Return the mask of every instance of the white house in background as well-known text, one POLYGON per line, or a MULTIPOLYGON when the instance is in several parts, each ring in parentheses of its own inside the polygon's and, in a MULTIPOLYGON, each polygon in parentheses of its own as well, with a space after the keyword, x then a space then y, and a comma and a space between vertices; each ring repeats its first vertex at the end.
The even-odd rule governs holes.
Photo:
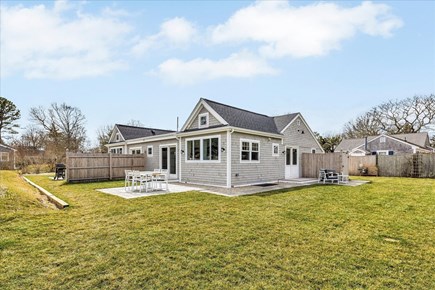
POLYGON ((179 132, 157 129, 129 126, 117 124, 113 130, 108 147, 110 152, 121 154, 145 154, 146 161, 145 170, 152 170, 156 168, 168 169, 171 178, 177 179, 181 182, 226 187, 244 186, 301 177, 301 153, 325 153, 308 125, 300 113, 287 114, 279 116, 268 116, 238 108, 202 98, 196 105, 184 125, 179 132))
POLYGON ((379 155, 397 155, 411 153, 430 153, 435 152, 435 149, 430 146, 429 136, 427 132, 421 132, 419 133, 400 134, 390 135, 383 134, 376 136, 368 136, 367 138, 351 139, 343 139, 340 144, 336 147, 335 152, 347 152, 352 156, 379 155))

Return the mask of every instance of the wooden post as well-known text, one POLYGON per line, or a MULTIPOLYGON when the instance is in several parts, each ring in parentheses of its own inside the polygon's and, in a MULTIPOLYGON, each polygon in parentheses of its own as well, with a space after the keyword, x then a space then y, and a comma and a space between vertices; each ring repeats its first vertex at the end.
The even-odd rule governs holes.
POLYGON ((109 152, 109 180, 112 180, 113 175, 112 168, 112 154, 113 153, 109 152))

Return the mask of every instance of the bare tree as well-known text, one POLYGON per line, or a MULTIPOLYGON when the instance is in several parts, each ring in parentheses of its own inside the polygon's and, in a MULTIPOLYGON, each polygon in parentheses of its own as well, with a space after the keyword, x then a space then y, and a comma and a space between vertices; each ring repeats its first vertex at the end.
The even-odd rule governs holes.
POLYGON ((127 125, 131 126, 140 127, 144 127, 144 124, 138 120, 132 119, 131 120, 127 122, 127 125))
POLYGON ((102 153, 106 153, 108 152, 108 148, 105 145, 109 142, 112 132, 114 126, 112 125, 104 125, 97 130, 97 140, 99 145, 98 150, 102 153))
POLYGON ((416 96, 402 100, 390 101, 384 103, 373 108, 368 112, 360 116, 354 121, 348 122, 344 127, 344 134, 346 138, 360 138, 371 135, 377 135, 381 133, 391 134, 410 133, 415 133, 424 130, 435 130, 435 94, 427 96, 416 96))
POLYGON ((19 110, 18 110, 13 102, 3 97, 0 97, 0 145, 1 143, 2 145, 4 136, 3 133, 13 134, 17 134, 18 132, 14 129, 19 127, 19 125, 14 122, 19 119, 21 115, 19 110))
POLYGON ((75 151, 83 149, 86 139, 86 133, 84 125, 85 123, 85 117, 79 108, 70 106, 64 103, 60 104, 54 103, 47 109, 41 107, 31 108, 30 113, 30 120, 42 128, 47 137, 45 144, 46 148, 53 150, 58 154, 65 151, 67 149, 71 151, 75 151))

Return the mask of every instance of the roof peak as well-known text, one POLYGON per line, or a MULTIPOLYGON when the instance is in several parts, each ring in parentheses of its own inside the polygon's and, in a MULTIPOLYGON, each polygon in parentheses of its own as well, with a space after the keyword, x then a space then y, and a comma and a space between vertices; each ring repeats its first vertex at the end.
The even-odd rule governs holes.
POLYGON ((174 130, 170 130, 164 129, 154 128, 144 127, 128 125, 120 124, 115 124, 115 126, 120 126, 134 128, 140 129, 153 130, 166 131, 171 132, 175 132, 174 130))
POLYGON ((226 104, 222 103, 212 100, 204 98, 200 98, 203 100, 207 102, 211 102, 220 105, 235 109, 243 111, 254 114, 259 115, 266 117, 272 117, 267 115, 255 112, 241 108, 226 104))

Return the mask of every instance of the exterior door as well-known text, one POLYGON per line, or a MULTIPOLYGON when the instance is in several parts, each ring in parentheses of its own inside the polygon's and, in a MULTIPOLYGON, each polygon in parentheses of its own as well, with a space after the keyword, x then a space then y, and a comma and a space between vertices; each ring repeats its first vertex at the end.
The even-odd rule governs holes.
POLYGON ((169 178, 174 179, 178 178, 177 177, 177 166, 176 146, 170 146, 166 147, 161 147, 161 155, 160 153, 161 158, 160 159, 161 169, 167 169, 169 173, 169 178))
POLYGON ((285 178, 288 179, 294 178, 298 178, 300 177, 299 172, 299 148, 297 147, 286 147, 285 154, 285 178))

